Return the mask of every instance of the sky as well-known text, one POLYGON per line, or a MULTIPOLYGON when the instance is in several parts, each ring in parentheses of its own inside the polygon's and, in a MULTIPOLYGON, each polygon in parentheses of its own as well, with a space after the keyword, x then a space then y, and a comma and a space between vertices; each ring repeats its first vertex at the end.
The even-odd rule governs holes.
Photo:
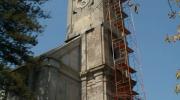
MULTIPOLYGON (((180 42, 171 43, 167 43, 164 41, 166 34, 172 35, 172 34, 176 33, 177 29, 177 25, 180 24, 180 18, 173 20, 168 19, 168 15, 169 9, 168 5, 167 0, 136 0, 140 5, 140 10, 138 15, 134 14, 134 21, 136 29, 135 31, 141 58, 142 70, 145 89, 147 100, 180 100, 180 95, 176 95, 174 91, 176 83, 178 83, 175 76, 177 70, 180 69, 180 52, 179 54, 180 48, 180 42)), ((62 45, 65 39, 66 29, 66 18, 67 0, 49 0, 44 6, 44 10, 50 11, 51 19, 46 20, 41 23, 47 26, 42 35, 38 38, 39 44, 31 50, 34 50, 35 55, 39 55, 58 46, 62 45)))

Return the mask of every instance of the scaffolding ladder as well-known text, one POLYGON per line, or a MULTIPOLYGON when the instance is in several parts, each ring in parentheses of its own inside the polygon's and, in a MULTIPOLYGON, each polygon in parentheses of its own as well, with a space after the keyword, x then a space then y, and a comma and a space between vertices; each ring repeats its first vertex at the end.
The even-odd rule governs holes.
POLYGON ((126 29, 124 24, 124 20, 127 16, 128 17, 123 11, 123 9, 122 4, 128 0, 108 0, 107 4, 108 8, 108 20, 110 25, 111 35, 112 44, 113 58, 113 65, 114 73, 113 77, 114 81, 114 85, 115 89, 114 88, 114 93, 113 98, 114 96, 115 100, 134 100, 134 97, 139 94, 133 90, 133 88, 136 84, 136 81, 132 79, 131 74, 135 73, 136 71, 130 66, 129 61, 129 54, 133 52, 133 50, 132 49, 128 47, 127 38, 126 40, 128 34, 130 34, 129 30, 126 29), (116 29, 117 35, 113 35, 116 33, 113 33, 114 29, 116 29))

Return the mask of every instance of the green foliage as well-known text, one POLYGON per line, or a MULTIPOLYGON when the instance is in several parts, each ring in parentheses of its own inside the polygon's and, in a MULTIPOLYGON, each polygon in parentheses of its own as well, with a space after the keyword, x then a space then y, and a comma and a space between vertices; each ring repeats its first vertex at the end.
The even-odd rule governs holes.
POLYGON ((44 28, 39 21, 39 19, 44 19, 49 18, 49 16, 42 8, 42 4, 49 0, 0 0, 0 90, 5 90, 5 92, 9 91, 15 93, 15 94, 28 99, 24 99, 27 100, 34 100, 31 96, 32 94, 30 90, 27 85, 27 78, 29 71, 33 68, 34 64, 37 64, 35 59, 32 57, 32 53, 30 49, 38 43, 37 40, 38 35, 43 32, 43 28, 44 28), (23 67, 23 70, 13 71, 12 73, 12 67, 16 67, 18 65, 20 66, 24 64, 27 67, 23 67))
MULTIPOLYGON (((0 90, 4 90, 10 92, 8 93, 12 93, 12 94, 20 97, 26 100, 35 100, 33 93, 31 87, 28 86, 29 75, 33 70, 39 68, 34 66, 38 65, 41 66, 41 60, 37 59, 39 58, 35 58, 30 61, 32 62, 27 63, 23 66, 20 67, 15 70, 11 70, 10 68, 1 66, 0 69, 0 90)), ((5 99, 7 94, 5 92, 5 99)))
POLYGON ((37 43, 37 36, 42 32, 43 28, 43 27, 39 22, 38 20, 41 18, 48 18, 49 16, 41 9, 41 5, 48 0, 0 0, 0 63, 8 65, 10 64, 19 65, 29 60, 29 58, 32 53, 30 50, 31 47, 36 45, 37 43))

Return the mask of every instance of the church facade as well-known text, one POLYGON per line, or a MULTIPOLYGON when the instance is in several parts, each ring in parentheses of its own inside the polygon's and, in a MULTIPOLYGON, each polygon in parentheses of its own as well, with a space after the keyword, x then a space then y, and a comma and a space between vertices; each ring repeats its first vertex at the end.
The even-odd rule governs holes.
MULTIPOLYGON (((112 78, 114 73, 113 69, 114 63, 114 52, 112 48, 112 37, 119 37, 119 30, 115 30, 115 24, 113 27, 109 22, 111 18, 108 17, 110 13, 108 12, 114 12, 113 9, 108 9, 108 7, 115 6, 115 2, 118 2, 120 5, 127 1, 125 0, 68 0, 68 10, 67 33, 67 37, 64 44, 60 47, 58 47, 45 53, 40 56, 44 59, 43 62, 43 67, 39 70, 32 73, 30 80, 31 87, 33 87, 34 92, 36 96, 37 100, 113 100, 116 98, 116 100, 134 100, 134 99, 127 96, 123 99, 119 97, 115 97, 114 93, 117 92, 112 78)), ((9 100, 19 100, 19 98, 15 96, 10 96, 9 100)), ((125 73, 127 78, 127 70, 121 73, 123 76, 125 73)), ((122 22, 125 16, 123 14, 122 22)), ((121 89, 121 91, 127 91, 125 90, 121 89)), ((126 87, 122 89, 128 89, 126 87)))

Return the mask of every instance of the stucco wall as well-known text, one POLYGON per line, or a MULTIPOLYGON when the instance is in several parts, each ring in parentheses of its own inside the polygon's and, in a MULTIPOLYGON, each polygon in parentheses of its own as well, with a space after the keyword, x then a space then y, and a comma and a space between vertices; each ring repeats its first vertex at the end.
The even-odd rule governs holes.
POLYGON ((42 67, 38 72, 36 72, 35 87, 35 92, 37 99, 38 100, 80 100, 80 81, 72 78, 67 75, 59 70, 59 69, 52 66, 46 66, 42 67))
MULTIPOLYGON (((29 84, 28 84, 34 94, 35 98, 38 100, 81 100, 81 89, 80 70, 80 38, 77 38, 77 39, 62 46, 54 49, 43 54, 38 58, 44 59, 41 65, 36 65, 35 69, 31 71, 29 78, 29 84)), ((8 100, 25 100, 20 97, 11 93, 9 93, 8 100)), ((15 71, 18 70, 17 68, 15 71)), ((22 68, 24 67, 19 67, 22 68)))

